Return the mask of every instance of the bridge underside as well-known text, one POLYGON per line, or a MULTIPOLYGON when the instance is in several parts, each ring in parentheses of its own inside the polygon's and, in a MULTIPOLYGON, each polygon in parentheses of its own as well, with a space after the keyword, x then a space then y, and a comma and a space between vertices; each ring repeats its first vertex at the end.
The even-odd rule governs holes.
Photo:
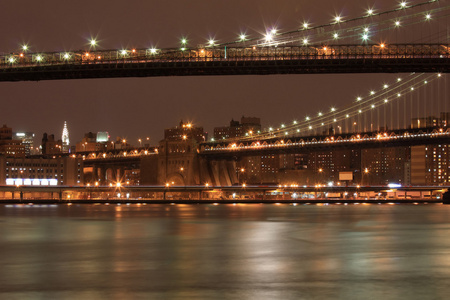
POLYGON ((387 58, 335 59, 327 58, 321 59, 281 60, 269 60, 235 61, 223 59, 205 61, 171 62, 135 62, 131 63, 115 62, 94 62, 75 64, 44 65, 27 67, 25 66, 5 68, 0 70, 0 81, 32 81, 66 79, 112 78, 129 77, 193 76, 234 75, 259 75, 282 74, 313 74, 356 73, 396 73, 423 72, 428 73, 435 72, 448 73, 450 69, 450 59, 446 57, 442 58, 387 58))

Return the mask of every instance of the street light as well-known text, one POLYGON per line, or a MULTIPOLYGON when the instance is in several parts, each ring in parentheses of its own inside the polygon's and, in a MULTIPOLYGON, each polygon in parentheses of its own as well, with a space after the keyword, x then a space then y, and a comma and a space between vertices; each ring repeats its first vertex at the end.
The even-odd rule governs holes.
POLYGON ((363 175, 365 175, 366 179, 367 182, 366 182, 363 180, 362 180, 364 185, 365 182, 365 185, 368 185, 368 179, 369 169, 367 168, 365 168, 363 172, 363 175))
POLYGON ((321 168, 318 169, 319 176, 318 181, 321 182, 322 181, 322 177, 323 169, 321 168))
POLYGON ((243 168, 241 168, 238 173, 237 175, 238 177, 238 185, 240 182, 240 175, 244 173, 245 171, 245 169, 243 168))

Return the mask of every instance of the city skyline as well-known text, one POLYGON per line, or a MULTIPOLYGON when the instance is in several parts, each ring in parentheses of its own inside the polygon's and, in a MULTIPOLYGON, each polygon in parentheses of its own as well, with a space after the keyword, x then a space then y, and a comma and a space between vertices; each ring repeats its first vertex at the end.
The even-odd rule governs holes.
MULTIPOLYGON (((140 138, 150 137, 152 144, 162 139, 163 129, 172 126, 182 120, 204 127, 211 135, 214 127, 226 125, 232 119, 238 119, 242 116, 252 116, 261 118, 263 127, 277 126, 284 122, 290 122, 332 107, 341 107, 353 101, 354 97, 395 79, 396 75, 388 74, 354 74, 350 75, 299 75, 188 77, 75 80, 40 82, 0 83, 4 89, 2 121, 18 131, 34 131, 38 139, 45 132, 59 135, 61 123, 67 120, 73 137, 82 137, 84 133, 91 131, 109 131, 112 137, 120 136, 135 142, 140 138)), ((182 37, 186 37, 191 46, 207 42, 211 37, 221 42, 235 39, 238 33, 243 32, 253 37, 275 27, 281 31, 300 27, 305 20, 315 25, 328 23, 336 13, 348 18, 362 15, 369 6, 379 11, 387 10, 399 5, 390 1, 377 1, 373 4, 345 1, 323 1, 319 4, 289 0, 281 1, 248 1, 244 3, 237 1, 211 3, 199 0, 189 4, 179 1, 168 3, 134 1, 134 9, 99 1, 93 3, 83 2, 67 11, 68 1, 48 1, 41 5, 28 0, 22 3, 30 9, 20 13, 21 22, 9 31, 5 25, 0 30, 0 37, 3 42, 1 51, 15 51, 25 43, 34 51, 43 51, 87 49, 90 39, 96 38, 99 49, 129 48, 138 46, 153 47, 178 47, 182 37), (195 9, 195 4, 201 5, 202 9, 195 9), (90 10, 83 8, 89 4, 90 10)), ((6 4, 2 18, 6 25, 19 18, 14 9, 14 4, 6 4)), ((380 37, 374 37, 373 42, 378 42, 380 37)))

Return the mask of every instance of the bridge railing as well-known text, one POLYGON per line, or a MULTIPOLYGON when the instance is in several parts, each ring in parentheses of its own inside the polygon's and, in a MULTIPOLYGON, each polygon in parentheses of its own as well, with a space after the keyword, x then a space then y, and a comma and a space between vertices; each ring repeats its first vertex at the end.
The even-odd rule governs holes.
POLYGON ((256 151, 264 149, 277 149, 295 147, 312 147, 320 145, 331 145, 351 143, 386 142, 397 140, 410 140, 441 137, 450 138, 450 128, 442 129, 444 128, 423 128, 415 131, 401 130, 390 132, 357 133, 339 136, 322 136, 300 137, 275 138, 268 140, 250 140, 242 141, 238 140, 225 142, 203 143, 200 148, 200 154, 208 154, 232 152, 247 151, 256 151))
POLYGON ((0 69, 10 68, 33 67, 52 65, 108 64, 121 64, 163 62, 206 62, 223 60, 234 61, 280 60, 329 59, 392 59, 425 58, 450 58, 450 45, 440 44, 396 44, 388 45, 378 44, 376 45, 334 45, 306 46, 235 47, 179 49, 143 49, 121 50, 108 50, 61 52, 31 53, 9 53, 0 55, 0 69))

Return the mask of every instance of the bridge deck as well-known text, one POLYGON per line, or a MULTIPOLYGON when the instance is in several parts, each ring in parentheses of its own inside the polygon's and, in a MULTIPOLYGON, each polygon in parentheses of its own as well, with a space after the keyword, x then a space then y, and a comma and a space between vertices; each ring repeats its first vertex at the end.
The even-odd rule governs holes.
POLYGON ((39 53, 15 53, 0 55, 0 81, 29 81, 67 79, 133 77, 176 76, 224 75, 308 74, 315 73, 386 73, 409 72, 450 72, 450 56, 449 45, 437 44, 410 44, 408 45, 391 45, 382 47, 377 45, 301 46, 267 47, 201 48, 183 50, 177 49, 163 49, 157 50, 139 49, 123 52, 116 50, 39 53))

